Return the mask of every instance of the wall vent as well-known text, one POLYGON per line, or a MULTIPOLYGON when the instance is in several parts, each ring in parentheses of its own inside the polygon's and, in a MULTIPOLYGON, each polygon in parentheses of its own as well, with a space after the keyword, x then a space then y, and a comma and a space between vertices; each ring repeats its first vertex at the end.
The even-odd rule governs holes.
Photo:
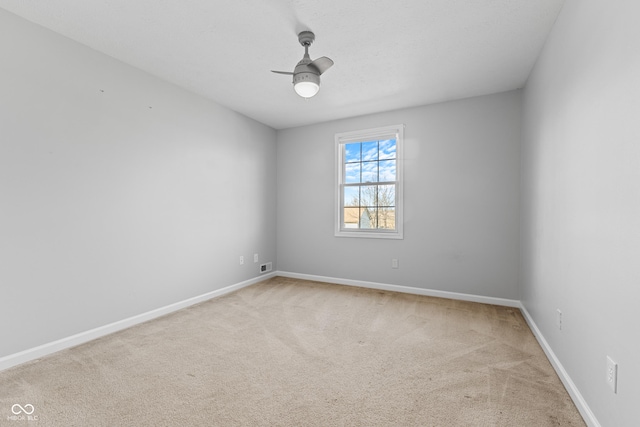
POLYGON ((269 272, 272 270, 272 262, 267 262, 269 263, 261 264, 260 267, 260 273, 264 273, 269 272))

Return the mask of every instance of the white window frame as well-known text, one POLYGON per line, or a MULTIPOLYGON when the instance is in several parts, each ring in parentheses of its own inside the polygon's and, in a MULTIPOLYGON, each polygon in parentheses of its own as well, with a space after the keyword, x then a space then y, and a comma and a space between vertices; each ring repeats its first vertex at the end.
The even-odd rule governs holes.
POLYGON ((373 238, 388 239, 403 239, 403 166, 404 124, 339 133, 335 134, 336 169, 335 196, 335 237, 373 238), (370 141, 376 139, 387 139, 393 136, 396 140, 396 163, 395 220, 396 230, 372 229, 355 229, 343 227, 344 203, 343 193, 345 184, 344 146, 349 143, 370 141))

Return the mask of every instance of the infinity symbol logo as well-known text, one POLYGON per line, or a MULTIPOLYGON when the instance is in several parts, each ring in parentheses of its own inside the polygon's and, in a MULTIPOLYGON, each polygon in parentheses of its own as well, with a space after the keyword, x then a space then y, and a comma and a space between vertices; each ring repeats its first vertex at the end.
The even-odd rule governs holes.
POLYGON ((14 415, 18 415, 23 412, 28 415, 34 414, 33 413, 35 409, 33 405, 31 404, 26 404, 23 408, 22 406, 18 404, 14 404, 11 409, 14 415))

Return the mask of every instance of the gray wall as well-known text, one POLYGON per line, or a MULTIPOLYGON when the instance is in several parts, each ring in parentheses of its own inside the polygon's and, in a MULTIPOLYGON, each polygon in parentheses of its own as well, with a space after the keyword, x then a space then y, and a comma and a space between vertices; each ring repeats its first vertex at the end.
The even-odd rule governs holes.
POLYGON ((514 91, 459 101, 396 111, 278 131, 278 208, 278 267, 280 271, 365 281, 512 299, 518 299, 519 221, 520 91, 514 91), (334 237, 335 133, 398 124, 406 124, 405 137, 404 240, 392 240, 334 237), (391 258, 399 258, 399 269, 391 269, 391 258))
POLYGON ((523 199, 522 301, 602 426, 640 426, 638 407, 640 401, 640 291, 640 81, 640 3, 635 0, 567 0, 524 91, 523 116, 523 199), (619 363, 619 390, 616 396, 605 382, 607 354, 619 363), (562 331, 556 325, 556 308, 563 312, 562 331))
POLYGON ((0 50, 3 54, 0 70, 0 217, 0 357, 40 345, 258 276, 251 254, 258 252, 264 261, 275 261, 276 131, 8 13, 0 9, 0 50), (241 267, 237 256, 247 256, 247 263, 241 267))

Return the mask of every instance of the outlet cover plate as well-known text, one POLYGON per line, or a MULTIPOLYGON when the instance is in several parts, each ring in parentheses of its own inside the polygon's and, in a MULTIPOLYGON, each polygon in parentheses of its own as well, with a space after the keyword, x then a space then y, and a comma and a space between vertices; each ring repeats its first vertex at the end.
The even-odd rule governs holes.
POLYGON ((562 330, 562 311, 559 309, 557 309, 557 317, 556 321, 558 329, 561 330, 562 330))
POLYGON ((612 360, 608 355, 607 358, 607 383, 614 393, 617 393, 617 376, 618 366, 616 362, 612 360))

